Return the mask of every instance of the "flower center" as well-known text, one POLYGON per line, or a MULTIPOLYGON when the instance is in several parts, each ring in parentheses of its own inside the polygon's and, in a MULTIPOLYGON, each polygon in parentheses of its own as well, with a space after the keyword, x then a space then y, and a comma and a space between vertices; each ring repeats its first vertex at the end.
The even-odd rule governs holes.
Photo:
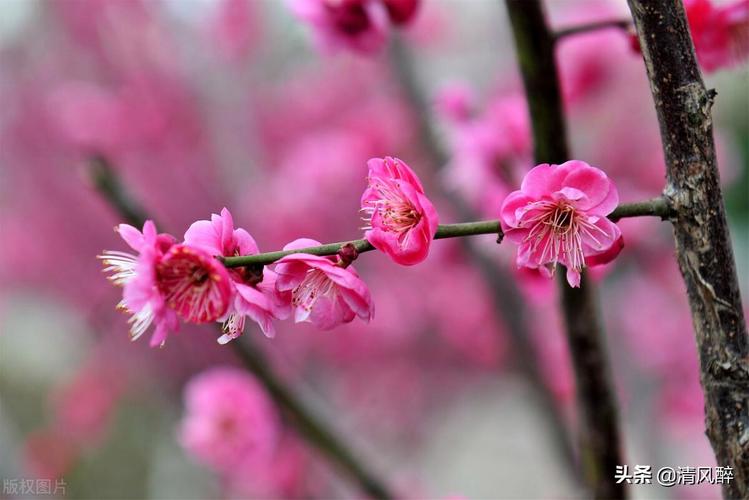
POLYGON ((201 254, 190 248, 182 246, 174 246, 157 266, 156 270, 158 287, 168 305, 187 321, 199 323, 214 321, 224 314, 229 304, 230 290, 228 280, 218 272, 216 265, 211 262, 209 257, 201 254))
POLYGON ((310 269, 301 283, 292 290, 292 304, 296 307, 301 307, 307 311, 311 310, 318 298, 322 296, 327 296, 331 297, 337 292, 334 282, 327 277, 324 272, 317 269, 310 269))
POLYGON ((421 219, 421 215, 409 201, 405 199, 396 181, 392 182, 370 179, 370 185, 379 195, 378 199, 369 201, 368 206, 361 209, 366 215, 363 219, 368 225, 363 229, 371 229, 372 218, 376 213, 385 229, 396 233, 399 239, 406 238, 410 230, 418 224, 421 219))
POLYGON ((540 263, 545 264, 550 263, 554 265, 562 263, 569 267, 578 271, 585 267, 582 238, 583 227, 591 226, 574 207, 563 201, 537 201, 529 204, 525 211, 530 216, 522 218, 521 227, 530 229, 524 241, 530 244, 532 254, 537 255, 540 263))

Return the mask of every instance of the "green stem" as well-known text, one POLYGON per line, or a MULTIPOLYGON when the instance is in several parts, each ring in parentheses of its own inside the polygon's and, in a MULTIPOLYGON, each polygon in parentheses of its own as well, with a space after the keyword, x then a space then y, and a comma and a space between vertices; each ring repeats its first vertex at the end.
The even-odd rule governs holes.
POLYGON ((649 200, 619 205, 608 217, 610 219, 615 222, 623 218, 643 216, 655 216, 659 217, 663 220, 669 219, 673 216, 674 212, 668 201, 665 197, 660 196, 649 200))
MULTIPOLYGON (((225 266, 230 268, 237 267, 270 264, 288 255, 302 253, 320 256, 329 256, 337 254, 344 245, 350 244, 354 246, 359 253, 371 251, 375 248, 365 239, 354 240, 332 243, 292 250, 284 250, 244 256, 220 257, 225 266)), ((487 234, 497 234, 500 242, 503 235, 500 225, 499 220, 480 221, 440 225, 435 235, 434 240, 440 239, 487 234)), ((670 214, 670 209, 664 198, 654 198, 654 199, 641 202, 620 205, 608 216, 611 220, 615 221, 625 217, 646 216, 657 216, 663 219, 668 218, 670 214)))

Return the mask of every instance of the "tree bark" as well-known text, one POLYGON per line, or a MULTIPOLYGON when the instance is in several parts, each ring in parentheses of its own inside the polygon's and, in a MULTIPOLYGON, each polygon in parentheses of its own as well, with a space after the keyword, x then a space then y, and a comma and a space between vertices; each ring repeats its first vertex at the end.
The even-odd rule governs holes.
MULTIPOLYGON (((616 465, 623 464, 615 392, 604 346, 604 337, 593 291, 587 279, 583 279, 579 289, 569 287, 560 272, 560 288, 568 344, 574 370, 580 422, 580 460, 585 478, 595 498, 624 498, 626 494, 625 483, 617 484, 614 477, 616 465)), ((554 53, 555 38, 546 21, 540 0, 507 0, 506 4, 516 45, 516 52, 522 75, 531 118, 535 163, 561 163, 570 159, 568 149, 561 95, 554 53)))
POLYGON ((672 220, 680 269, 686 285, 700 358, 702 386, 704 391, 707 433, 720 466, 732 466, 735 479, 723 486, 723 496, 749 498, 749 341, 739 293, 738 282, 720 185, 712 132, 711 108, 715 92, 705 88, 698 66, 683 5, 679 0, 662 1, 628 0, 635 24, 657 112, 667 167, 667 184, 664 193, 675 213, 672 220))

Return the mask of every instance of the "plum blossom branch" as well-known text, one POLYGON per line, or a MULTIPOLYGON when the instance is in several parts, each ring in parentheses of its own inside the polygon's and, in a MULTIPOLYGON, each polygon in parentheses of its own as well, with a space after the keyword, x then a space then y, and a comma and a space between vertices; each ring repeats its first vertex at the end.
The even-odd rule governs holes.
MULTIPOLYGON (((614 478, 615 465, 623 464, 617 405, 593 291, 583 275, 579 288, 570 288, 560 278, 560 288, 568 343, 575 375, 575 380, 581 427, 581 447, 580 460, 587 481, 595 498, 625 498, 626 492, 624 484, 617 484, 614 478)), ((517 56, 530 112, 536 163, 562 163, 569 159, 560 87, 555 58, 555 39, 547 23, 540 0, 505 0, 515 41, 517 56)))
POLYGON ((606 29, 615 28, 623 30, 627 30, 632 27, 632 20, 628 19, 611 19, 607 20, 592 22, 563 28, 556 31, 553 36, 555 40, 558 40, 566 37, 588 32, 606 29))
POLYGON ((623 218, 643 216, 656 216, 664 220, 670 219, 674 216, 674 212, 673 208, 665 197, 660 196, 649 200, 619 205, 608 217, 615 222, 623 218))
MULTIPOLYGON (((373 498, 382 499, 394 498, 389 488, 366 467, 354 454, 341 438, 307 407, 288 385, 276 374, 261 352, 247 339, 239 339, 230 343, 236 355, 248 370, 259 380, 274 402, 284 413, 298 433, 317 449, 344 474, 361 487, 362 491, 373 498)), ((132 199, 106 157, 96 156, 89 160, 89 177, 102 196, 125 221, 136 226, 141 226, 147 218, 147 213, 132 199)))
MULTIPOLYGON (((244 256, 226 257, 218 257, 227 268, 260 265, 268 265, 288 255, 299 253, 303 253, 320 256, 330 256, 335 255, 346 245, 351 245, 359 254, 371 251, 376 249, 365 239, 347 241, 331 243, 299 249, 276 251, 244 256)), ((503 238, 499 220, 487 220, 439 225, 434 240, 490 234, 498 234, 498 243, 503 238)), ((641 202, 620 205, 610 214, 609 218, 614 221, 627 217, 646 216, 657 216, 663 219, 668 218, 671 212, 664 199, 659 197, 654 199, 641 202)))

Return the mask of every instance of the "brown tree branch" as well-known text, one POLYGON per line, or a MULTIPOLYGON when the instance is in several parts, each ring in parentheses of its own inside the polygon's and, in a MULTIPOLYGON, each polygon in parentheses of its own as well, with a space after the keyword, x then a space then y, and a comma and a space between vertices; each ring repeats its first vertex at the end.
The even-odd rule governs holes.
POLYGON ((635 24, 657 112, 667 168, 667 184, 664 194, 676 212, 673 222, 678 261, 687 289, 701 364, 701 381, 705 395, 707 433, 720 466, 733 467, 735 479, 723 485, 723 496, 731 498, 749 498, 749 343, 721 190, 712 132, 711 108, 715 92, 705 88, 697 62, 683 5, 680 1, 628 0, 635 24))
POLYGON ((611 19, 572 26, 560 29, 555 32, 554 35, 555 40, 559 40, 563 38, 579 34, 606 29, 615 28, 622 30, 628 30, 632 25, 632 20, 628 19, 611 19))
MULTIPOLYGON (((621 443, 615 394, 604 346, 604 338, 591 286, 584 278, 579 289, 571 288, 560 279, 560 285, 567 337, 574 370, 581 426, 581 462, 587 482, 596 498, 622 498, 626 496, 625 484, 617 484, 614 478, 615 466, 624 463, 621 454, 621 443)), ((569 159, 561 96, 554 52, 555 39, 547 24, 541 3, 537 0, 506 0, 531 118, 534 143, 535 163, 561 163, 569 159)))

